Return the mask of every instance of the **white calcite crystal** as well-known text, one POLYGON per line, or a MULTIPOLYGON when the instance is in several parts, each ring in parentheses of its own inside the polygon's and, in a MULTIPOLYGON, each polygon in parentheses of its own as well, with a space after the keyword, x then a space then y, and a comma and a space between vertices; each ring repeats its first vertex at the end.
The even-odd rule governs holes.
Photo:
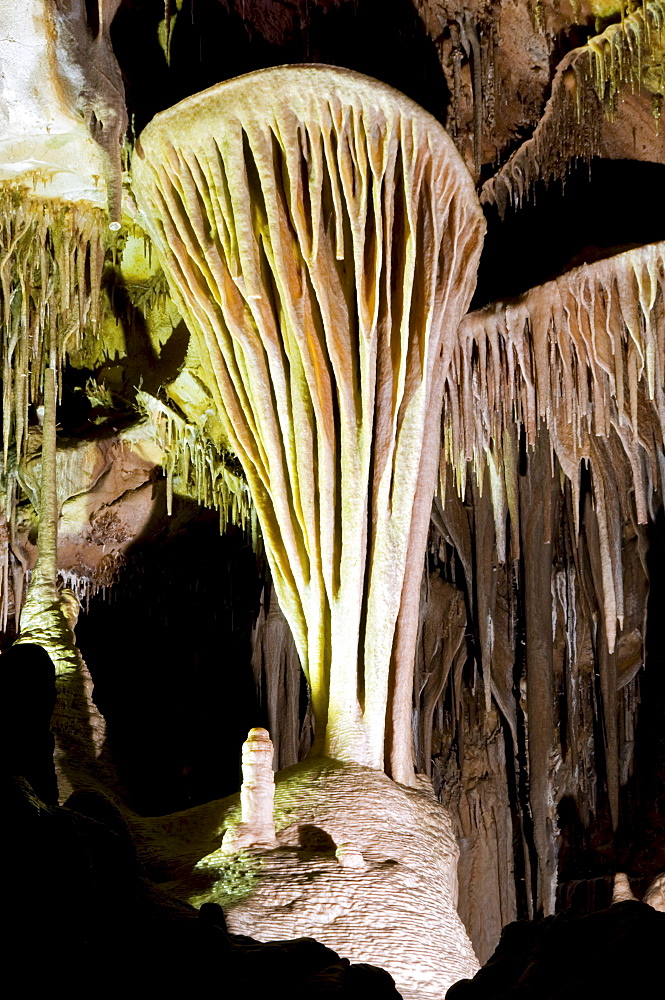
POLYGON ((267 730, 260 728, 252 728, 242 748, 242 773, 243 777, 240 795, 242 822, 228 828, 223 839, 222 849, 224 853, 231 854, 245 847, 263 846, 276 846, 273 812, 275 789, 273 766, 273 745, 267 730))

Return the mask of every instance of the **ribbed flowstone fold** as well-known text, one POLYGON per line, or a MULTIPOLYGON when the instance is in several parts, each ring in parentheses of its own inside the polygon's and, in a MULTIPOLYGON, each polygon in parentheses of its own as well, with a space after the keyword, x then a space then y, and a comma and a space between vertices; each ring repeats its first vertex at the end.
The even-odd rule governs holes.
POLYGON ((133 170, 133 186, 177 304, 192 331, 208 385, 232 448, 243 465, 259 519, 277 592, 310 684, 315 716, 315 751, 383 770, 386 751, 390 773, 404 783, 412 782, 411 683, 421 570, 437 465, 443 380, 459 321, 472 293, 484 222, 469 176, 445 131, 429 114, 387 86, 351 72, 323 66, 289 66, 254 74, 216 86, 157 116, 139 138, 133 170))

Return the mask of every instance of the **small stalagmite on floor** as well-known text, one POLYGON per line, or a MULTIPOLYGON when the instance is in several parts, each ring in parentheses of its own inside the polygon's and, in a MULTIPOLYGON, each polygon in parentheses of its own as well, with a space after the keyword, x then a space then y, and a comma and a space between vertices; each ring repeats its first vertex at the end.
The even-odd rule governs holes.
POLYGON ((273 766, 273 745, 268 732, 262 728, 253 728, 249 733, 242 750, 241 823, 234 826, 229 826, 225 833, 222 845, 222 853, 230 854, 244 847, 276 847, 275 830, 273 815, 275 788, 273 766))

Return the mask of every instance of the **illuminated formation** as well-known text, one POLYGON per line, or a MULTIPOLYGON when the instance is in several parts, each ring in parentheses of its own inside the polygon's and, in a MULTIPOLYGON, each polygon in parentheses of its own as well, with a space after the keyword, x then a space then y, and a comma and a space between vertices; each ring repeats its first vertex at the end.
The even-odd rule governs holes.
POLYGON ((233 80, 187 100, 156 117, 141 135, 134 162, 133 186, 178 305, 191 330, 229 444, 242 463, 257 511, 279 600, 291 628, 310 687, 315 716, 315 752, 389 771, 400 782, 412 783, 411 684, 421 566, 438 463, 439 411, 444 376, 459 322, 472 292, 484 225, 471 182, 446 133, 427 113, 388 87, 348 71, 322 67, 285 67, 233 80))
POLYGON ((255 728, 250 731, 242 749, 241 824, 235 826, 229 826, 225 832, 222 844, 222 852, 230 854, 246 846, 276 847, 273 812, 275 788, 273 766, 273 746, 267 731, 261 728, 255 728))
MULTIPOLYGON (((491 956, 507 923, 584 905, 591 910, 610 904, 610 882, 585 878, 578 861, 614 878, 613 903, 665 908, 664 875, 655 879, 663 765, 659 750, 665 412, 665 247, 662 221, 665 0, 480 0, 387 2, 379 39, 371 2, 311 0, 308 5, 181 0, 4 0, 0 5, 0 374, 3 382, 0 475, 0 650, 15 642, 41 644, 55 662, 57 699, 52 721, 60 802, 80 790, 112 797, 131 833, 138 860, 173 903, 222 905, 228 930, 265 941, 311 937, 353 962, 371 962, 391 973, 404 1000, 436 1000, 491 956), (172 101, 279 51, 299 63, 228 80, 162 111, 172 101), (317 60, 368 70, 418 98, 436 118, 389 85, 317 60), (74 628, 109 714, 109 740, 74 628), (248 568, 236 574, 223 555, 237 545, 248 568), (167 593, 153 566, 167 566, 176 584, 167 593), (470 314, 485 223, 490 231, 470 314), (165 681, 172 665, 183 690, 172 696, 165 681)), ((32 801, 47 835, 52 816, 32 801)))
MULTIPOLYGON (((504 447, 510 448, 515 425, 523 427, 529 444, 534 447, 541 421, 551 435, 553 450, 571 485, 578 531, 580 502, 580 462, 591 464, 595 499, 600 522, 605 623, 608 648, 611 653, 624 617, 620 539, 611 535, 620 515, 610 504, 613 489, 607 478, 618 475, 616 467, 609 469, 602 450, 612 438, 625 455, 638 524, 647 524, 654 493, 665 488, 665 471, 659 461, 665 439, 665 242, 645 246, 572 270, 508 303, 499 302, 467 316, 463 322, 446 382, 444 416, 444 453, 462 483, 466 462, 474 463, 478 480, 482 480, 486 463, 493 464, 493 499, 497 527, 505 523, 509 505, 513 504, 513 521, 517 525, 515 475, 502 467, 504 447)), ((505 559, 505 538, 500 553, 505 559)))
MULTIPOLYGON (((191 330, 204 377, 230 446, 244 467, 281 606, 289 623, 310 687, 316 733, 312 753, 363 766, 360 770, 324 773, 316 784, 326 801, 336 781, 346 792, 337 857, 320 881, 320 892, 348 899, 348 925, 330 904, 322 912, 314 894, 299 899, 284 934, 310 933, 350 955, 388 904, 388 890, 340 879, 345 872, 365 872, 363 837, 381 853, 383 836, 366 803, 383 768, 404 785, 414 784, 411 726, 412 669, 418 622, 420 576, 439 459, 441 394, 458 324, 472 293, 484 224, 470 178, 443 129, 421 109, 389 87, 347 71, 314 65, 263 71, 213 88, 156 117, 140 136, 133 168, 133 187, 179 308, 191 330)), ((390 927, 363 954, 392 971, 403 989, 440 990, 476 965, 447 887, 438 894, 436 957, 415 954, 419 920, 409 917, 399 932, 402 959, 390 927)), ((229 914, 232 927, 261 936, 275 934, 276 913, 301 876, 299 854, 229 914)), ((411 837, 413 806, 394 785, 393 826, 411 837)), ((437 879, 428 855, 424 885, 414 895, 414 911, 437 879)), ((252 840, 242 829, 228 833, 221 855, 252 840)), ((305 771, 294 814, 309 808, 305 771)), ((421 808, 427 816, 445 817, 435 802, 424 799, 421 808)), ((225 898, 223 866, 212 899, 225 898)), ((456 846, 450 844, 445 867, 455 864, 456 846)), ((397 850, 400 868, 412 864, 397 850)))
MULTIPOLYGON (((645 612, 635 581, 646 572, 625 543, 655 514, 654 499, 664 488, 662 459, 665 425, 665 244, 656 242, 572 270, 511 301, 498 302, 470 314, 462 322, 445 388, 441 520, 454 531, 457 490, 473 494, 479 523, 484 508, 488 525, 474 566, 485 693, 509 707, 515 659, 501 597, 504 575, 519 558, 525 566, 524 606, 526 627, 525 707, 533 823, 538 862, 538 900, 546 912, 554 912, 557 880, 557 806, 564 792, 552 763, 563 740, 577 741, 583 718, 592 716, 594 698, 602 702, 605 724, 597 739, 607 763, 607 789, 612 822, 618 824, 620 783, 625 781, 621 729, 629 687, 641 663, 641 653, 626 654, 636 625, 645 612), (565 643, 569 679, 567 731, 561 734, 556 699, 557 645, 565 643), (592 613, 599 622, 594 637, 600 683, 597 694, 586 674, 583 623, 592 613), (528 457, 529 475, 518 472, 520 433, 528 457), (582 471, 588 469, 590 495, 583 499, 582 471), (589 584, 582 583, 580 568, 588 560, 589 584)), ((582 792, 593 797, 590 779, 594 742, 581 746, 573 767, 582 792)))
POLYGON ((0 372, 2 376, 2 487, 7 540, 0 551, 0 628, 7 628, 10 565, 12 561, 14 617, 20 620, 20 641, 44 645, 56 665, 58 697, 52 725, 55 733, 60 795, 63 799, 94 770, 103 781, 103 770, 97 760, 104 737, 104 723, 91 698, 92 680, 74 643, 73 630, 79 606, 73 594, 58 593, 57 536, 62 496, 56 470, 56 410, 60 393, 60 377, 67 353, 79 348, 85 333, 97 333, 100 316, 100 288, 107 232, 120 229, 121 147, 127 123, 121 74, 111 46, 110 26, 120 0, 99 0, 99 29, 93 39, 76 4, 45 3, 41 0, 7 0, 0 11, 0 240, 2 251, 0 274, 0 372), (16 507, 20 463, 35 446, 36 429, 29 427, 29 406, 40 407, 42 448, 35 492, 39 528, 38 555, 24 604, 26 560, 10 560, 10 552, 21 552, 17 540, 16 507))

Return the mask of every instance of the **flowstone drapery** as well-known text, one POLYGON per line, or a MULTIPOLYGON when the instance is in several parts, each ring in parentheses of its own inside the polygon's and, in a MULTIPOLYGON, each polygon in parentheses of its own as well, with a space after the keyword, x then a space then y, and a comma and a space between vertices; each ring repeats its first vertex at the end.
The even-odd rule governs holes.
MULTIPOLYGON (((655 518, 664 489, 665 393, 665 245, 657 242, 572 270, 514 300, 499 302, 466 316, 461 325, 444 393, 441 498, 435 506, 435 536, 450 543, 462 562, 478 630, 477 663, 482 669, 488 744, 503 738, 493 706, 498 706, 517 758, 522 751, 529 785, 534 845, 533 870, 526 873, 536 907, 554 913, 559 839, 558 805, 566 795, 575 798, 585 827, 597 808, 598 784, 606 784, 611 824, 615 830, 619 820, 619 793, 631 771, 637 696, 635 679, 643 663, 648 587, 646 523, 655 518), (517 621, 524 616, 524 664, 519 663, 517 621), (455 490, 472 501, 470 514, 454 495, 455 490), (588 735, 595 717, 603 718, 592 740, 588 735)), ((476 902, 471 923, 487 923, 486 911, 476 902)), ((460 723, 459 678, 454 678, 454 711, 460 723)), ((424 727, 431 723, 433 708, 424 704, 424 727)))
POLYGON ((484 224, 469 176, 443 129, 423 110, 385 85, 342 69, 290 66, 229 81, 158 115, 139 137, 133 168, 133 189, 201 363, 199 371, 246 475, 276 589, 310 685, 315 740, 309 760, 278 775, 275 805, 276 846, 270 851, 256 847, 248 865, 249 891, 234 895, 239 864, 233 814, 223 846, 204 855, 176 891, 193 901, 222 901, 231 928, 260 937, 310 935, 391 970, 404 997, 440 997, 454 980, 476 969, 476 960, 455 909, 456 853, 445 813, 431 796, 401 787, 383 774, 384 767, 402 785, 417 785, 412 756, 411 694, 422 563, 438 466, 441 395, 458 325, 473 289, 484 224), (423 948, 422 914, 437 931, 428 948, 423 948), (392 910, 398 894, 404 903, 397 926, 392 910))
POLYGON ((480 486, 488 465, 501 562, 507 557, 506 516, 511 513, 513 555, 519 554, 515 450, 515 426, 522 428, 529 446, 534 447, 541 422, 551 435, 551 447, 571 485, 576 528, 579 532, 581 463, 590 466, 596 513, 599 519, 605 635, 609 652, 614 652, 617 630, 623 624, 623 604, 619 496, 611 481, 619 470, 608 461, 607 450, 612 442, 627 456, 637 524, 645 524, 653 512, 653 495, 664 490, 663 443, 665 439, 665 244, 658 242, 573 270, 509 303, 499 302, 467 317, 461 327, 445 389, 443 464, 451 463, 461 488, 466 480, 465 463, 473 463, 480 486))
POLYGON ((133 186, 176 301, 193 334, 206 378, 230 445, 243 465, 257 511, 279 601, 289 622, 310 685, 315 718, 315 752, 389 771, 400 782, 412 783, 411 680, 421 564, 436 476, 441 392, 457 326, 472 291, 484 225, 470 179, 444 130, 424 111, 388 87, 348 71, 319 66, 269 70, 222 84, 158 115, 139 137, 133 169, 133 186))

